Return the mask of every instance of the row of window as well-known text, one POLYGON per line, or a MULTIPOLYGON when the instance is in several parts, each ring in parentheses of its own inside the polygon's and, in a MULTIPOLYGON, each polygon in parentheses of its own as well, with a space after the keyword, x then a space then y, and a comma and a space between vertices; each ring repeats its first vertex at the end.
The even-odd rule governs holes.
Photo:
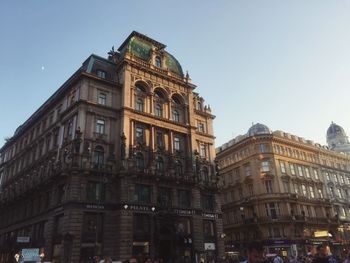
MULTIPOLYGON (((152 199, 152 186, 140 184, 136 184, 134 194, 134 201, 144 203, 151 203, 152 199)), ((172 190, 170 188, 160 187, 158 190, 157 203, 166 206, 171 206, 173 198, 172 194, 172 190)), ((182 190, 177 190, 177 202, 179 207, 186 208, 190 208, 192 204, 192 195, 190 190, 184 190, 180 189, 182 190)), ((201 206, 203 210, 207 210, 214 211, 214 206, 215 201, 213 195, 203 194, 201 196, 201 206)))

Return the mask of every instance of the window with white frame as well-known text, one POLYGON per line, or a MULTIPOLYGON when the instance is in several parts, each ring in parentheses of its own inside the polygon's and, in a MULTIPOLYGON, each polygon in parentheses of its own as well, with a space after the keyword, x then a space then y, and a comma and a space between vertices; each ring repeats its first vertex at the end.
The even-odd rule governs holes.
POLYGON ((261 162, 261 172, 269 172, 270 170, 270 165, 268 160, 265 160, 261 162))
POLYGON ((309 186, 310 197, 313 198, 315 198, 314 188, 311 186, 309 186))
POLYGON ((98 104, 102 105, 106 105, 107 103, 107 94, 103 92, 98 92, 98 104))
POLYGON ((265 184, 266 193, 273 193, 273 185, 272 180, 267 180, 266 179, 265 184))
POLYGON ((310 178, 310 174, 309 169, 308 167, 305 167, 305 170, 306 178, 310 178))
POLYGON ((286 173, 286 169, 285 164, 284 162, 280 162, 280 165, 281 173, 284 174, 286 173))
POLYGON ((307 197, 305 196, 307 196, 307 192, 306 187, 303 183, 302 186, 302 192, 303 196, 307 197))
POLYGON ((139 111, 144 112, 144 102, 143 98, 137 98, 136 101, 136 110, 139 111))
POLYGON ((174 140, 173 145, 175 151, 180 151, 181 142, 180 137, 176 136, 174 136, 174 140))
POLYGON ((318 194, 319 198, 323 198, 323 193, 322 189, 318 188, 318 194))
POLYGON ((206 157, 206 145, 203 143, 201 143, 200 146, 200 156, 202 157, 206 157))
MULTIPOLYGON (((247 164, 245 164, 244 167, 245 175, 247 176, 251 176, 251 168, 249 163, 247 164)), ((238 176, 239 174, 239 168, 237 168, 236 171, 238 171, 238 176)))
POLYGON ((205 133, 205 127, 204 123, 200 122, 198 122, 198 131, 202 133, 205 133))
POLYGON ((342 193, 341 188, 337 188, 338 197, 341 198, 343 198, 343 194, 342 193))
POLYGON ((298 172, 299 176, 303 176, 303 171, 301 166, 298 166, 298 172))
POLYGON ((172 120, 176 122, 180 122, 180 114, 178 110, 174 109, 172 112, 172 120))
POLYGON ((292 175, 296 175, 295 168, 294 164, 289 164, 290 170, 292 175))
POLYGON ((97 76, 101 78, 104 78, 105 80, 106 76, 106 72, 102 70, 97 70, 97 76))
POLYGON ((101 119, 98 119, 96 122, 96 133, 100 134, 104 134, 105 132, 105 121, 101 119))
POLYGON ((266 212, 267 216, 271 217, 273 219, 277 219, 277 217, 278 217, 280 213, 279 204, 277 203, 267 203, 266 205, 265 203, 266 212))

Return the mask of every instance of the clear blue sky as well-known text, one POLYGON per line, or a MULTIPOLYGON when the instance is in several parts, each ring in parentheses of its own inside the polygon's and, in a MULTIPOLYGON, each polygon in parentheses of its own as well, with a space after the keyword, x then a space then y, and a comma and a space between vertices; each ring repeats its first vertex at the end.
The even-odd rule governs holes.
POLYGON ((133 29, 141 32, 167 45, 167 50, 179 60, 184 70, 188 70, 193 82, 198 85, 197 91, 207 100, 216 116, 214 124, 217 146, 248 130, 252 122, 264 123, 274 130, 283 130, 325 144, 325 133, 331 121, 338 123, 350 134, 350 30, 350 1, 308 0, 275 0, 230 0, 216 1, 208 0, 146 1, 86 0, 54 1, 35 0, 31 1, 0 1, 0 92, 0 146, 4 137, 11 136, 17 127, 27 119, 80 65, 92 53, 105 57, 112 46, 118 47, 133 29))

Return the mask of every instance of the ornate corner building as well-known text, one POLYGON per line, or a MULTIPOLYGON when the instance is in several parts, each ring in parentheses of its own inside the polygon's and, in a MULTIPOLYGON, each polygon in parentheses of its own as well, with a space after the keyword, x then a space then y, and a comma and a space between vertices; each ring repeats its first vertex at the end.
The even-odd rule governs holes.
POLYGON ((121 260, 140 255, 191 262, 196 257, 209 259, 224 255, 221 214, 214 160, 215 154, 212 122, 214 118, 210 108, 204 105, 204 99, 194 92, 195 87, 188 74, 184 75, 180 63, 165 50, 165 45, 137 32, 132 32, 117 51, 110 50, 108 60, 92 54, 81 66, 15 133, 0 150, 0 262, 7 262, 22 248, 39 248, 44 261, 63 262, 84 262, 99 254, 121 260))
POLYGON ((268 253, 281 252, 282 255, 300 255, 312 250, 319 244, 326 244, 333 253, 337 253, 350 244, 350 156, 330 150, 327 146, 322 146, 311 141, 280 131, 273 132, 266 126, 262 124, 254 124, 245 135, 239 136, 217 149, 217 158, 222 179, 221 184, 223 220, 225 237, 225 248, 228 255, 238 253, 246 243, 256 240, 263 242, 268 253))

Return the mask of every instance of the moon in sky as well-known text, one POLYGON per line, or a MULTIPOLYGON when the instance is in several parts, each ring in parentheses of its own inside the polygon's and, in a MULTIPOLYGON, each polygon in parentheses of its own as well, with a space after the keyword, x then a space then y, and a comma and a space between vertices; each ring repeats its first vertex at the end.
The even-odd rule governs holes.
POLYGON ((42 72, 45 68, 43 65, 41 68, 42 72))

